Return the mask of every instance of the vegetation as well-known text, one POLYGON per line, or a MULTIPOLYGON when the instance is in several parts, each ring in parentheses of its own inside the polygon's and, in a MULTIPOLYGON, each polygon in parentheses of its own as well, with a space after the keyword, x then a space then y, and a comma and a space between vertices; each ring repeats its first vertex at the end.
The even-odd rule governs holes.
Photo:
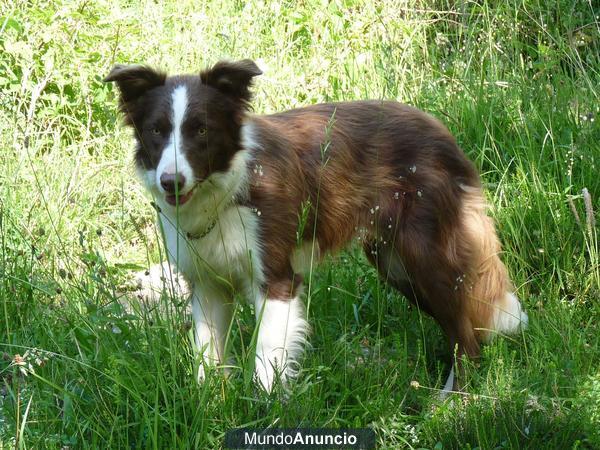
POLYGON ((600 8, 591 0, 452 1, 367 0, 118 2, 57 0, 0 3, 0 448, 220 448, 225 431, 234 427, 373 427, 380 448, 600 448, 600 279, 597 202, 600 198, 600 8), (251 376, 253 315, 249 305, 240 300, 230 342, 235 365, 228 380, 215 372, 201 385, 194 383, 194 360, 185 301, 164 295, 159 306, 147 306, 123 289, 134 272, 162 259, 153 212, 132 170, 132 138, 117 116, 115 88, 101 82, 114 63, 144 62, 174 72, 196 72, 222 58, 253 58, 266 70, 256 86, 255 112, 272 112, 323 101, 374 98, 397 99, 423 108, 443 120, 481 171, 504 248, 504 257, 531 320, 523 336, 495 339, 469 374, 467 392, 441 403, 435 398, 448 373, 450 356, 438 326, 382 284, 356 247, 328 260, 312 274, 306 300, 313 332, 301 373, 290 394, 266 396, 255 389, 251 376))

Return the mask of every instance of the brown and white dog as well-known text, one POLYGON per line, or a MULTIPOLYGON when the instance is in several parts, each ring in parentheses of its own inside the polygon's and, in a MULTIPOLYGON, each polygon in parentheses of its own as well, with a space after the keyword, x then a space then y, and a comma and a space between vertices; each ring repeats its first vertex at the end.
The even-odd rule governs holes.
MULTIPOLYGON (((205 366, 223 361, 224 343, 230 327, 234 292, 240 292, 254 303, 259 325, 256 348, 256 378, 268 392, 279 375, 284 382, 293 374, 309 328, 300 297, 305 262, 342 248, 359 234, 367 257, 384 279, 439 322, 456 357, 478 357, 480 345, 495 333, 512 333, 527 321, 499 255, 500 247, 492 221, 487 215, 478 173, 441 122, 414 108, 391 101, 364 101, 315 105, 270 115, 253 115, 248 112, 252 79, 262 73, 252 61, 221 62, 197 75, 169 76, 144 66, 116 66, 105 80, 117 82, 120 92, 120 108, 127 124, 133 128, 137 144, 135 158, 138 171, 157 204, 170 260, 191 284, 196 343, 203 358, 197 377, 203 379, 205 366)), ((453 388, 453 369, 444 389, 453 388)))

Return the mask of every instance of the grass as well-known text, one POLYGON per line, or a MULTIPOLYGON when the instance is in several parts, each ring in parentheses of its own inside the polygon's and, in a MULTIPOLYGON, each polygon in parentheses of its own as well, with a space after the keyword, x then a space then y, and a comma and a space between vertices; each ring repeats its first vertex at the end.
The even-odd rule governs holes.
POLYGON ((105 2, 71 1, 3 2, 0 10, 0 448, 219 448, 226 429, 245 426, 373 427, 380 448, 598 448, 600 444, 600 279, 597 212, 600 193, 600 100, 600 11, 594 1, 382 1, 342 0, 220 2, 105 2), (240 301, 230 341, 237 366, 228 380, 212 372, 201 386, 193 381, 194 362, 186 305, 165 295, 160 308, 147 308, 122 289, 133 272, 160 260, 161 251, 153 213, 132 170, 132 140, 117 115, 114 89, 101 81, 115 63, 145 62, 174 72, 197 71, 220 58, 257 59, 265 70, 256 87, 255 111, 263 113, 330 100, 391 98, 417 105, 444 120, 481 171, 505 252, 503 256, 530 317, 530 328, 521 336, 499 339, 485 348, 478 368, 469 371, 467 394, 440 404, 434 398, 448 372, 450 355, 438 326, 381 283, 356 247, 329 259, 312 273, 308 313, 313 331, 300 376, 289 397, 259 395, 251 381, 253 315, 248 305, 240 301), (583 189, 590 193, 592 207, 585 208, 583 189))

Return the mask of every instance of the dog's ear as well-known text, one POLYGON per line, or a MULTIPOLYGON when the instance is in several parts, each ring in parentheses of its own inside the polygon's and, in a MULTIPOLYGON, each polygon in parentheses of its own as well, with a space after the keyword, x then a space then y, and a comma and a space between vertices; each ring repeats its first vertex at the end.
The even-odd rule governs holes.
POLYGON ((201 79, 204 84, 211 86, 228 95, 245 103, 249 102, 251 98, 250 88, 254 77, 262 74, 262 72, 252 60, 248 59, 233 62, 227 61, 223 61, 219 62, 211 68, 204 71, 200 74, 201 79))
POLYGON ((146 66, 138 65, 115 65, 104 81, 107 82, 116 82, 118 86, 121 96, 121 104, 124 105, 137 99, 150 89, 159 86, 164 85, 166 77, 164 73, 155 70, 146 66))

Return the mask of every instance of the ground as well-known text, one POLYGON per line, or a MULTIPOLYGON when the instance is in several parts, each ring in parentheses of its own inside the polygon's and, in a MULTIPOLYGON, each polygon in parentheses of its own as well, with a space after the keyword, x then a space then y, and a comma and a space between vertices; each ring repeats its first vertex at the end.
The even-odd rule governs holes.
POLYGON ((376 431, 379 448, 598 448, 600 444, 600 267, 598 239, 599 160, 600 10, 594 2, 578 0, 507 2, 313 0, 301 1, 222 1, 199 2, 49 1, 1 3, 0 12, 0 447, 28 448, 220 448, 225 431, 234 427, 371 427, 376 431), (197 72, 220 59, 254 58, 265 72, 256 83, 254 109, 259 114, 331 100, 394 99, 422 107, 446 123, 480 170, 504 250, 502 255, 530 318, 529 330, 515 337, 495 339, 468 373, 466 392, 441 403, 436 398, 449 369, 450 355, 438 326, 381 283, 355 245, 308 274, 305 298, 313 334, 297 381, 289 393, 260 394, 252 383, 253 319, 251 308, 240 300, 230 339, 231 375, 227 379, 213 372, 201 386, 194 382, 195 365, 185 299, 166 295, 150 305, 126 289, 132 274, 160 261, 162 250, 153 212, 132 167, 132 138, 116 113, 116 90, 101 81, 115 63, 146 63, 172 72, 197 72))

